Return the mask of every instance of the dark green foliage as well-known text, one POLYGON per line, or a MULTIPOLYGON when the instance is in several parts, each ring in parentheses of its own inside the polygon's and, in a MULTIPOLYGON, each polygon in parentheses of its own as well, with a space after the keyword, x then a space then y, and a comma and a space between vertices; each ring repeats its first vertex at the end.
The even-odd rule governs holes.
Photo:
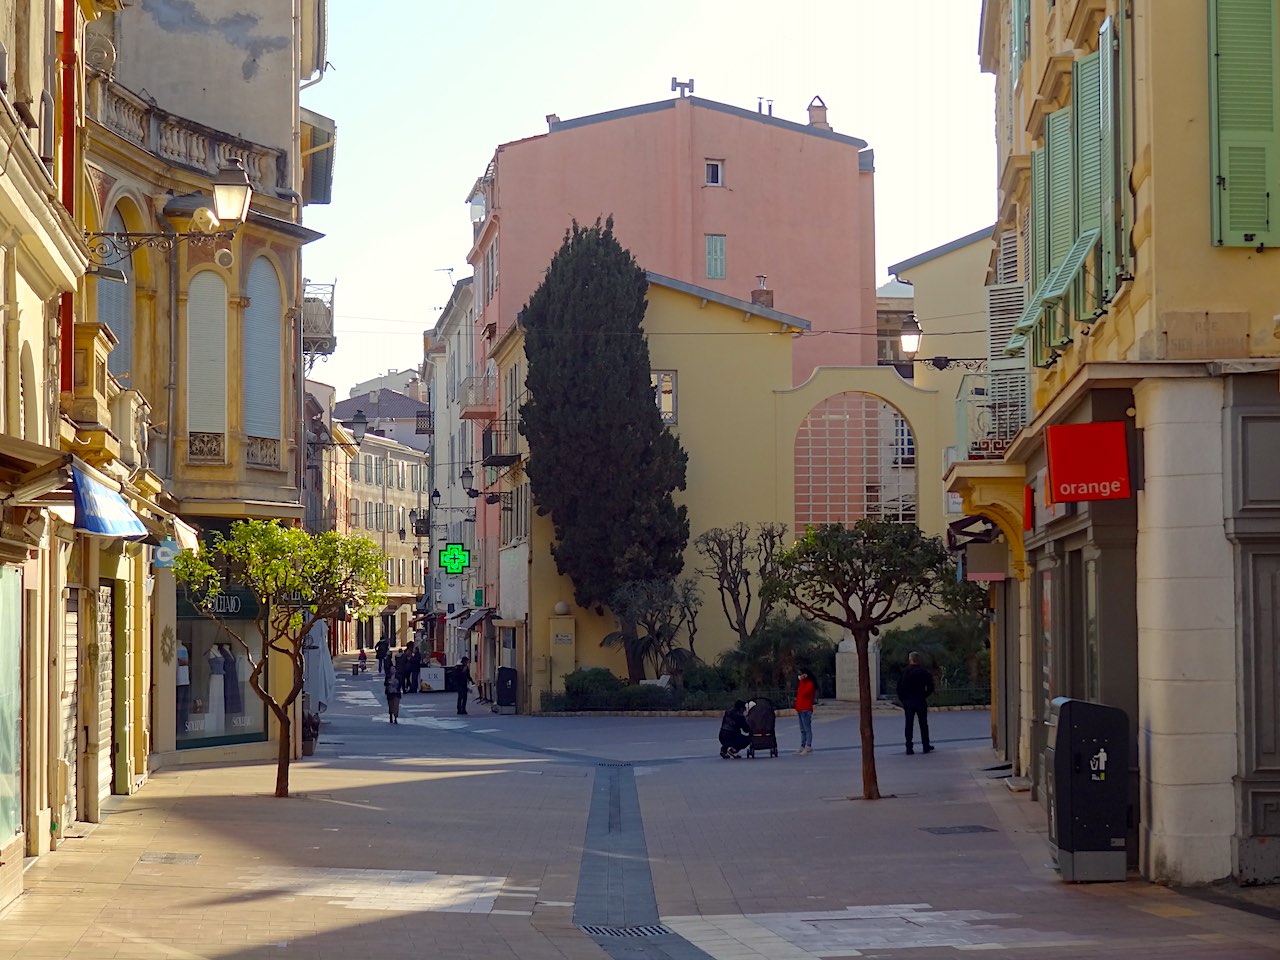
POLYGON ((834 676, 836 645, 816 622, 775 613, 733 649, 723 652, 717 659, 717 666, 726 673, 733 688, 794 689, 799 666, 807 667, 821 687, 821 678, 834 676))
POLYGON ((529 442, 528 472, 537 509, 552 518, 556 541, 551 550, 559 571, 573 581, 576 603, 586 607, 607 605, 617 587, 629 580, 673 580, 683 567, 682 553, 690 535, 686 507, 674 504, 673 491, 685 489, 687 455, 663 423, 654 400, 648 346, 642 328, 648 283, 645 273, 615 239, 611 220, 582 229, 575 221, 523 312, 528 398, 521 408, 520 430, 529 442))
POLYGON ((976 626, 950 614, 940 614, 931 617, 928 623, 905 629, 889 629, 880 640, 882 690, 891 695, 896 687, 897 680, 906 667, 908 654, 913 651, 921 653, 924 665, 934 673, 939 689, 952 688, 977 689, 990 688, 990 656, 987 629, 981 622, 976 626))
POLYGON ((609 598, 609 605, 618 620, 619 628, 602 638, 601 647, 623 649, 626 658, 629 680, 637 682, 646 678, 646 667, 650 667, 655 678, 665 673, 678 680, 680 674, 698 660, 692 651, 693 637, 696 632, 696 615, 701 603, 694 578, 684 578, 678 583, 659 580, 628 581, 620 585, 609 598), (690 649, 677 646, 682 636, 688 637, 690 649))
POLYGON ((638 684, 625 687, 620 691, 616 709, 621 710, 668 710, 677 709, 679 700, 675 692, 671 689, 648 684, 642 685, 638 684))
POLYGON ((682 685, 687 694, 702 693, 723 693, 734 689, 735 679, 728 669, 699 662, 686 670, 682 678, 682 685))
POLYGON ((565 693, 567 697, 589 698, 605 694, 614 695, 623 688, 623 682, 606 668, 584 668, 564 675, 565 693))

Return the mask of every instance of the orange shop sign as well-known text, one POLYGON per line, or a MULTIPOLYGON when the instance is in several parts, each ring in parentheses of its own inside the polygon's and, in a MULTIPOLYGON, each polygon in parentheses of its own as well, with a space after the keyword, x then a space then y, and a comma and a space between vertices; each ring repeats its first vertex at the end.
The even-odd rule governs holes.
POLYGON ((1131 493, 1125 423, 1120 421, 1048 426, 1046 430, 1049 481, 1048 498, 1051 503, 1128 499, 1131 493))

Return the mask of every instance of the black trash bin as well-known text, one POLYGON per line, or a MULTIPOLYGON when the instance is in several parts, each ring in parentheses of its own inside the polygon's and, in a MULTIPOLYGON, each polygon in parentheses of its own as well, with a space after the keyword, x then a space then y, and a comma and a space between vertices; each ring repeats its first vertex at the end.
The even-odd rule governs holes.
POLYGON ((497 671, 496 696, 496 705, 498 714, 515 714, 517 710, 517 670, 509 667, 500 667, 497 671))
POLYGON ((1062 879, 1070 882, 1125 881, 1127 872, 1129 724, 1126 713, 1118 708, 1065 697, 1052 700, 1046 763, 1049 838, 1055 852, 1062 879))

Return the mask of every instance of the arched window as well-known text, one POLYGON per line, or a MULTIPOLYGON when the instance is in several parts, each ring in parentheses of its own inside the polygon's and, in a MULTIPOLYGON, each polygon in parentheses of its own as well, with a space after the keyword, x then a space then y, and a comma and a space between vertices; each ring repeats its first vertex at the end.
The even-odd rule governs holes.
MULTIPOLYGON (((118 342, 108 358, 108 368, 110 373, 122 381, 125 387, 135 386, 132 381, 134 342, 134 300, 135 280, 131 253, 115 265, 124 275, 125 283, 100 279, 96 280, 97 319, 110 329, 118 342)), ((112 211, 107 224, 107 233, 125 232, 127 228, 118 210, 112 211)))
POLYGON ((210 271, 203 271, 191 279, 188 294, 187 317, 187 406, 188 460, 225 461, 225 436, 227 428, 227 287, 221 277, 210 271))
POLYGON ((915 466, 915 439, 908 422, 895 407, 878 397, 858 391, 829 396, 810 411, 795 438, 796 525, 802 530, 806 524, 849 523, 863 518, 911 523, 917 521, 917 488, 915 466))
POLYGON ((244 312, 242 345, 243 365, 244 430, 247 436, 279 440, 281 435, 282 297, 278 274, 266 258, 258 257, 253 263, 249 272, 247 291, 249 303, 244 312))

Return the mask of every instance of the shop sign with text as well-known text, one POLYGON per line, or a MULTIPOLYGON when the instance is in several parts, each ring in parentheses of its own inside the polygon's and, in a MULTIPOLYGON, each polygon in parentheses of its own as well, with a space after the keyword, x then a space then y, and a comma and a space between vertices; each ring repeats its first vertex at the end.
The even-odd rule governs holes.
POLYGON ((1055 425, 1046 428, 1049 483, 1049 499, 1055 503, 1128 499, 1131 495, 1126 434, 1126 425, 1122 420, 1092 423, 1055 425))

